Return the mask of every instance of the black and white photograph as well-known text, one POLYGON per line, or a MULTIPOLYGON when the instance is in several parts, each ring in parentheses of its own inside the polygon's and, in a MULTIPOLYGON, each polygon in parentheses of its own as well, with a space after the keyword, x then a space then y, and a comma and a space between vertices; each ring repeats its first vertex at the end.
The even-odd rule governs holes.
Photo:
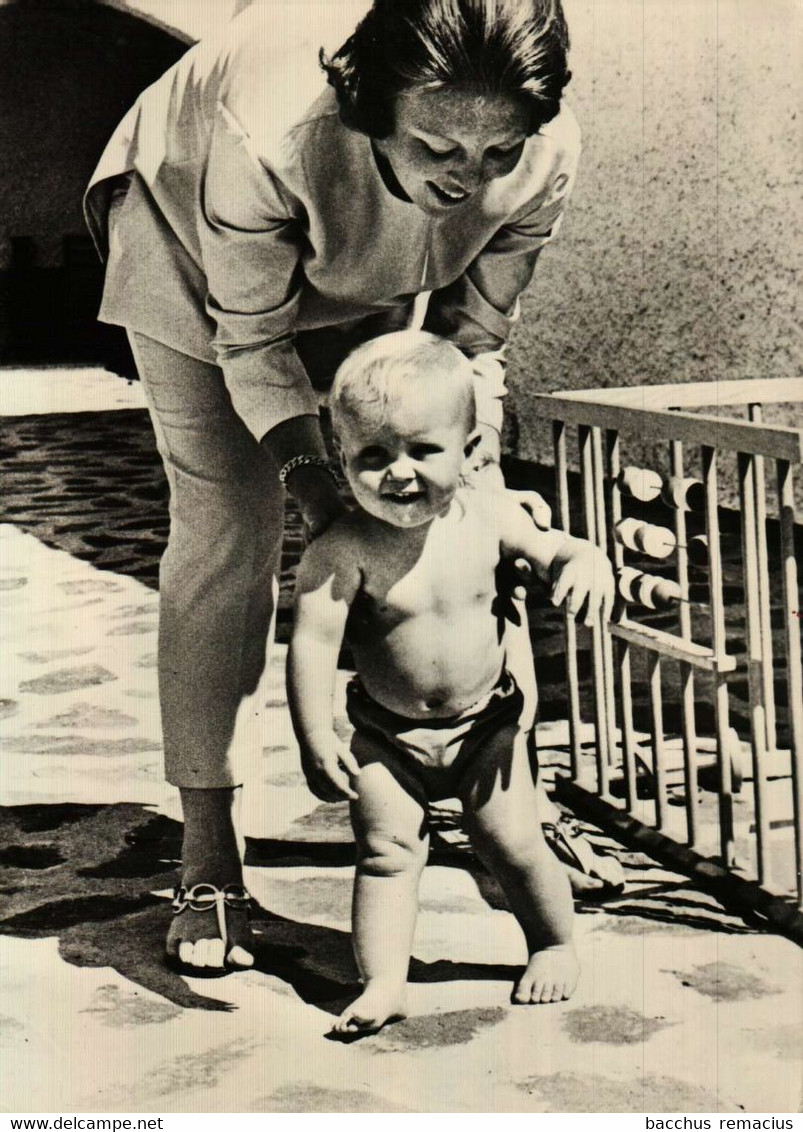
POLYGON ((518 1114, 628 1117, 621 1128, 794 1129, 803 1103, 803 337, 798 299, 803 258, 803 8, 797 0, 0 0, 0 1108, 13 1128, 84 1128, 190 1128, 180 1116, 286 1114, 518 1114))

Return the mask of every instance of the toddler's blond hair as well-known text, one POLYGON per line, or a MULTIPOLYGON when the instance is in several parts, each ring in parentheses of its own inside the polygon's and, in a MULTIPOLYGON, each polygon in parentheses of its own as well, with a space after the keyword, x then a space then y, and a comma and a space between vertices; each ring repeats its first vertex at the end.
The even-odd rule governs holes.
POLYGON ((336 436, 343 418, 362 419, 367 411, 381 419, 394 405, 407 398, 419 395, 423 384, 427 383, 431 389, 433 383, 452 392, 457 402, 465 407, 466 431, 467 435, 475 428, 474 372, 471 362, 459 349, 447 340, 428 332, 416 330, 403 330, 384 335, 366 342, 351 353, 338 368, 333 384, 329 403, 333 426, 336 436))

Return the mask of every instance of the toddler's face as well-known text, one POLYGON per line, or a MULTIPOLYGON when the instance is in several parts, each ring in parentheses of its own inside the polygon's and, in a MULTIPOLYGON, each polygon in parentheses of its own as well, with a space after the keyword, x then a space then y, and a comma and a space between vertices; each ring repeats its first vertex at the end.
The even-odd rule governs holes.
POLYGON ((381 410, 369 405, 358 416, 345 413, 338 427, 343 468, 358 504, 366 512, 396 527, 411 528, 428 522, 446 510, 458 487, 467 446, 466 411, 450 391, 437 389, 437 375, 433 375, 433 388, 424 395, 393 403, 381 410))

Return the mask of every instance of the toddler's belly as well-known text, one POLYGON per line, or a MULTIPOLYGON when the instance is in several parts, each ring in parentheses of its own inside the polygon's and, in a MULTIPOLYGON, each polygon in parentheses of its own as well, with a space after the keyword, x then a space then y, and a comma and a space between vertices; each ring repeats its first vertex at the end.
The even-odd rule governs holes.
POLYGON ((379 633, 364 636, 353 643, 356 666, 363 686, 372 698, 391 711, 413 718, 443 718, 457 715, 472 705, 493 687, 504 664, 505 651, 495 632, 487 632, 487 614, 481 627, 466 619, 456 628, 434 617, 428 624, 400 624, 383 636, 379 633))

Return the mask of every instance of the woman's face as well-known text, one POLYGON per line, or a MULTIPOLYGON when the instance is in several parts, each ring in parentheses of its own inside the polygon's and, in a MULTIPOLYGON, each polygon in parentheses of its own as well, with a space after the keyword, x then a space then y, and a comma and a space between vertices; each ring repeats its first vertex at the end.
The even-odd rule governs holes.
POLYGON ((458 89, 448 90, 413 89, 400 95, 395 105, 395 128, 391 137, 374 141, 375 146, 388 160, 399 183, 412 202, 427 213, 442 214, 459 208, 490 181, 508 175, 517 164, 526 140, 529 117, 527 109, 511 95, 482 95, 474 91, 458 89))

